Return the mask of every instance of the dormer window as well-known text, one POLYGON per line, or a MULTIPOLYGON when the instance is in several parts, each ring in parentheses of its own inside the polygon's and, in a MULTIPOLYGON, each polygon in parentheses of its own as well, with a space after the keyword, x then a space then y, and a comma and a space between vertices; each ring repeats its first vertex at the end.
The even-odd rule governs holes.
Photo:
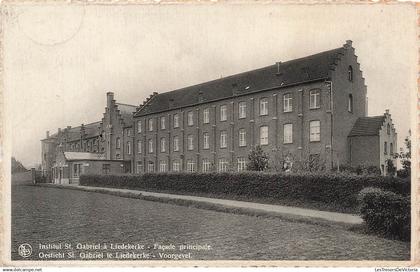
POLYGON ((353 70, 352 66, 349 66, 348 69, 348 79, 349 81, 353 81, 353 70))

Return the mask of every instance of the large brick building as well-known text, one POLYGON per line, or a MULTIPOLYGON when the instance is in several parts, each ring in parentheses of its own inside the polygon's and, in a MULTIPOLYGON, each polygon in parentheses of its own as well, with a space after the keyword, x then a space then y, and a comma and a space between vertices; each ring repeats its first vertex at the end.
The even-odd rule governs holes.
MULTIPOLYGON (((43 155, 51 159, 55 156, 48 151, 64 146, 69 151, 99 152, 105 154, 105 159, 126 161, 130 172, 203 171, 241 171, 245 169, 249 152, 258 144, 270 157, 270 163, 273 168, 283 167, 298 163, 309 163, 327 169, 341 165, 373 164, 381 168, 385 174, 386 159, 392 158, 390 154, 396 149, 396 133, 388 112, 382 117, 367 117, 367 88, 351 41, 347 41, 342 47, 291 61, 281 62, 259 69, 160 94, 154 93, 138 107, 116 103, 111 92, 107 94, 107 106, 102 121, 80 127, 76 136, 68 137, 69 128, 43 140, 43 155), (365 140, 376 143, 361 148, 365 140)), ((53 164, 47 160, 43 164, 47 168, 53 164)))
POLYGON ((92 172, 90 168, 95 168, 98 173, 111 173, 110 169, 115 173, 126 173, 131 172, 133 159, 133 138, 132 134, 133 114, 136 110, 136 106, 126 104, 118 103, 114 100, 114 94, 110 91, 107 95, 107 101, 102 120, 96 122, 75 127, 68 126, 63 129, 59 128, 56 134, 50 135, 47 130, 45 139, 41 140, 42 146, 42 168, 52 181, 59 183, 66 183, 77 180, 80 174, 92 172), (102 167, 97 168, 100 161, 102 167), (76 161, 80 163, 73 163, 76 161))

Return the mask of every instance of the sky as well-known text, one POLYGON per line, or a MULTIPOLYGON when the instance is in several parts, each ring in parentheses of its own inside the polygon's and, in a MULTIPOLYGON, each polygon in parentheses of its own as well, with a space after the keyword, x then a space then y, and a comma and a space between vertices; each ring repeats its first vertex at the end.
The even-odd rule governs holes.
POLYGON ((415 109, 417 56, 415 8, 411 4, 331 5, 230 4, 137 5, 65 5, 53 3, 49 5, 22 4, 5 6, 7 16, 3 16, 4 101, 6 134, 4 145, 5 154, 11 154, 28 167, 41 162, 41 140, 48 130, 52 133, 69 125, 73 126, 101 120, 106 104, 106 92, 113 91, 117 102, 138 105, 155 90, 160 93, 226 76, 309 55, 342 46, 346 40, 352 40, 366 81, 369 101, 369 116, 380 115, 389 109, 399 137, 398 148, 402 145, 415 116, 409 112, 415 109))

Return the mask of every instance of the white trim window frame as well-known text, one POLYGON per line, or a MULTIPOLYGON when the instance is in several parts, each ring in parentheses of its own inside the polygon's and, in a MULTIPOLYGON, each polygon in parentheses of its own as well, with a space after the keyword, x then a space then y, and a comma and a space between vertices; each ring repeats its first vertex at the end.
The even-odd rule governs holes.
POLYGON ((293 110, 293 98, 291 93, 287 93, 283 95, 283 112, 292 112, 293 110))
POLYGON ((260 129, 260 145, 268 145, 268 142, 269 130, 268 126, 261 126, 260 129))
POLYGON ((242 129, 239 129, 239 146, 241 147, 245 147, 247 145, 246 138, 246 130, 244 128, 240 128, 242 129))
POLYGON ((321 125, 319 120, 312 120, 314 121, 310 121, 309 128, 310 126, 310 142, 318 142, 321 140, 320 137, 320 125, 321 125))
POLYGON ((263 116, 268 115, 268 98, 264 97, 262 98, 260 98, 259 108, 260 110, 260 115, 263 116))
POLYGON ((227 121, 227 105, 221 105, 220 108, 220 121, 227 121))
POLYGON ((247 103, 245 101, 241 101, 240 103, 239 101, 238 108, 238 117, 239 119, 243 119, 246 118, 246 111, 247 103))
POLYGON ((285 144, 289 144, 293 143, 293 125, 292 123, 288 123, 283 125, 283 143, 285 144))
POLYGON ((208 108, 204 109, 203 114, 203 123, 206 124, 210 123, 210 110, 211 109, 208 108))
POLYGON ((320 97, 321 95, 320 90, 316 89, 314 90, 310 90, 309 97, 310 95, 310 109, 319 109, 320 107, 320 97))
POLYGON ((224 130, 220 132, 220 148, 227 148, 227 131, 224 130))

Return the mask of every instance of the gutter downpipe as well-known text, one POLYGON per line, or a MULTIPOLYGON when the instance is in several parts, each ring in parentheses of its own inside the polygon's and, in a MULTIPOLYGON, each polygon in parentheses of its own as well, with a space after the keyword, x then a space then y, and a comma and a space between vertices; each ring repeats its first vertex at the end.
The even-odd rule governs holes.
MULTIPOLYGON (((331 168, 333 168, 333 131, 334 125, 333 120, 333 110, 334 106, 333 99, 333 82, 330 80, 326 80, 325 83, 329 84, 330 88, 330 119, 331 123, 330 140, 331 145, 330 149, 331 157, 331 168)), ((339 162, 337 166, 337 170, 338 172, 340 171, 339 166, 340 168, 339 162)))

